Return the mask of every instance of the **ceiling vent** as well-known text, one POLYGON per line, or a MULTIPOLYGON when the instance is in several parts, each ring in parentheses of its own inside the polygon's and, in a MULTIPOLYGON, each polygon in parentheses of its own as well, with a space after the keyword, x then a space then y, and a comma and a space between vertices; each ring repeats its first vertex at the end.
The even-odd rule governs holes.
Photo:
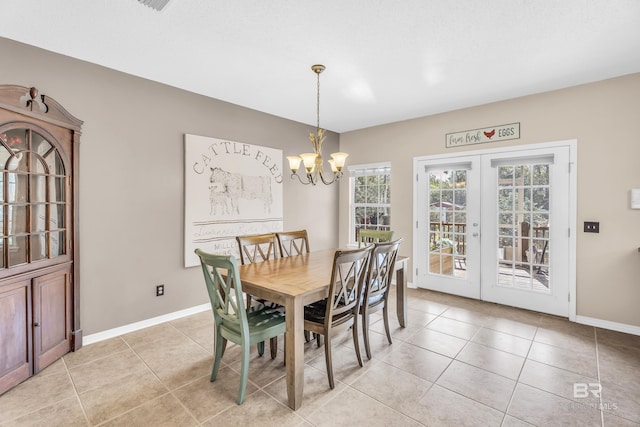
POLYGON ((138 0, 140 3, 152 8, 158 11, 160 11, 168 4, 170 0, 138 0))

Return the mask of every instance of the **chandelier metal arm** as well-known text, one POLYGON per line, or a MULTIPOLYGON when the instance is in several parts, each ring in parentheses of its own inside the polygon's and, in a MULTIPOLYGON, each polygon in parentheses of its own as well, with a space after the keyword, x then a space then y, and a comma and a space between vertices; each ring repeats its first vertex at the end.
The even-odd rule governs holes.
POLYGON ((292 173, 291 175, 291 179, 296 178, 300 181, 300 183, 304 185, 308 185, 311 184, 316 185, 316 181, 315 183, 314 181, 311 174, 306 174, 307 178, 307 180, 306 182, 301 179, 298 173, 292 173))

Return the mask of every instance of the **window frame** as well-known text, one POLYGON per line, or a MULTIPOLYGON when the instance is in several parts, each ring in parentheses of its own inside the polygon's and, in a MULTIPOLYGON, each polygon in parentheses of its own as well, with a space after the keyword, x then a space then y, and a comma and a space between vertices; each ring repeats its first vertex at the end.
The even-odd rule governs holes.
POLYGON ((358 231, 360 224, 356 222, 356 210, 360 208, 380 210, 385 210, 388 214, 388 224, 380 224, 378 220, 375 224, 364 225, 366 229, 381 230, 387 230, 391 229, 391 162, 381 162, 379 163, 352 165, 348 165, 349 179, 349 244, 357 244, 358 231), (380 203, 356 202, 356 178, 367 176, 384 176, 388 176, 388 182, 384 184, 387 188, 388 196, 387 203, 380 203))

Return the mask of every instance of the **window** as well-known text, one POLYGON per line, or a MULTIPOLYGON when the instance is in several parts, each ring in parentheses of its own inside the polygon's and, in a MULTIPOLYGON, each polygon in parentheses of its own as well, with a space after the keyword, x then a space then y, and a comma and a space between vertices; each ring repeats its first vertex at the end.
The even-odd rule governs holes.
POLYGON ((349 166, 350 184, 350 242, 358 242, 359 229, 390 230, 390 189, 391 167, 389 163, 375 164, 349 166))

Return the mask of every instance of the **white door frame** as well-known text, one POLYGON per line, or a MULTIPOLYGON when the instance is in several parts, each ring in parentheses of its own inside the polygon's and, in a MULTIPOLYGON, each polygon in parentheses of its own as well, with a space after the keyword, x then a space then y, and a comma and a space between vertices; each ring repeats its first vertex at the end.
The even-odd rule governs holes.
MULTIPOLYGON (((571 139, 544 143, 512 146, 479 150, 461 151, 448 154, 414 157, 413 162, 414 183, 413 188, 413 259, 417 260, 419 247, 418 224, 419 217, 418 194, 418 177, 419 172, 417 163, 427 161, 445 161, 455 163, 456 158, 477 155, 524 151, 535 149, 545 149, 563 147, 569 147, 569 221, 569 244, 570 252, 569 256, 568 275, 569 303, 568 301, 569 320, 576 321, 576 281, 577 215, 577 140, 571 139)), ((414 260, 414 269, 416 264, 414 260)))

